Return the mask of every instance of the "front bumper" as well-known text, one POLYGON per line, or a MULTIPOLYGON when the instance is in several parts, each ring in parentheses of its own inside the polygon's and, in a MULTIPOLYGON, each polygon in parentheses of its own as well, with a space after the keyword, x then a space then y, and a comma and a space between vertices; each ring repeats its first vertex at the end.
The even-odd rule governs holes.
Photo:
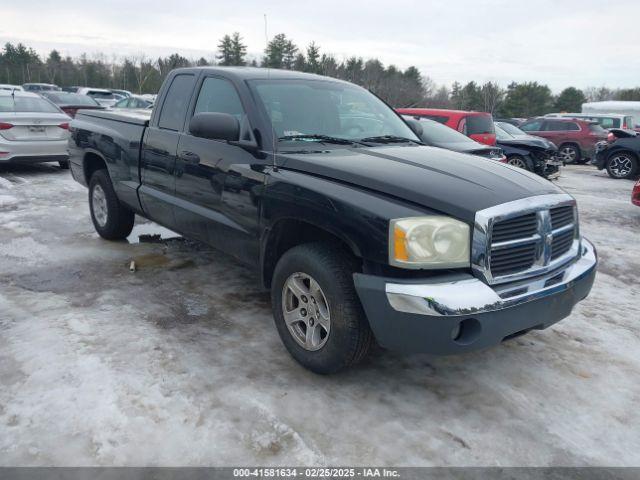
POLYGON ((408 353, 420 352, 444 355, 468 352, 489 347, 533 329, 544 329, 566 317, 571 313, 573 306, 589 294, 595 278, 597 256, 594 246, 583 239, 579 258, 572 263, 546 275, 507 285, 490 286, 469 274, 453 274, 412 282, 356 273, 354 277, 356 288, 377 341, 385 348, 408 353))
POLYGON ((606 164, 606 160, 608 156, 609 150, 608 152, 608 148, 601 148, 596 154, 592 163, 593 164, 600 170, 604 169, 606 164))

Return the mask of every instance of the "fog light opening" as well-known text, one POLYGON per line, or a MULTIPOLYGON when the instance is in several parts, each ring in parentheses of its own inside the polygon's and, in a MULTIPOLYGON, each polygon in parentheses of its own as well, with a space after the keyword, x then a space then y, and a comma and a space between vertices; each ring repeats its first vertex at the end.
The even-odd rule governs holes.
POLYGON ((458 323, 451 331, 451 337, 453 341, 461 345, 469 345, 479 338, 482 328, 480 322, 475 319, 472 318, 466 319, 458 323))

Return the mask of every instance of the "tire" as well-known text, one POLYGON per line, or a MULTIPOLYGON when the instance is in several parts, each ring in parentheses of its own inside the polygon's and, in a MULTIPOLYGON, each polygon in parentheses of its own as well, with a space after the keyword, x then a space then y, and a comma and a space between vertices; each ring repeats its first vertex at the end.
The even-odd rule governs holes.
POLYGON ((126 238, 132 231, 136 214, 121 204, 116 195, 109 176, 106 170, 102 169, 94 172, 89 183, 89 201, 91 217, 96 231, 103 238, 110 240, 121 240, 126 238))
POLYGON ((311 243, 297 246, 286 252, 277 263, 272 280, 271 295, 275 324, 281 339, 291 356, 304 367, 318 374, 332 374, 355 364, 366 356, 373 342, 373 335, 357 295, 352 276, 357 267, 354 257, 337 245, 329 243, 311 243), (285 308, 289 313, 289 327, 285 318, 285 308), (312 282, 319 288, 319 293, 312 282))
POLYGON ((573 144, 564 144, 559 147, 558 152, 558 156, 563 160, 565 164, 580 163, 582 157, 580 149, 577 145, 573 144))
POLYGON ((638 171, 638 160, 636 156, 630 152, 621 152, 615 152, 608 157, 606 167, 609 176, 615 179, 629 179, 634 177, 638 171))
POLYGON ((70 160, 63 160, 65 161, 60 161, 58 162, 61 169, 69 169, 70 166, 69 161, 70 160))
POLYGON ((533 171, 533 168, 529 161, 520 155, 514 155, 508 158, 508 164, 530 171, 533 171))

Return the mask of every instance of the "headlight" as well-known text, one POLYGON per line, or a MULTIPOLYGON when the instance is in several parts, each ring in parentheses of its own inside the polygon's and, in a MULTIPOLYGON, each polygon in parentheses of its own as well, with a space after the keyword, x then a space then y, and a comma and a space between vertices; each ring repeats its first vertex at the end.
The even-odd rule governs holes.
POLYGON ((415 217, 391 220, 389 236, 389 260, 391 265, 406 268, 421 269, 439 269, 468 267, 470 263, 470 230, 467 224, 449 217, 441 216, 430 216, 428 217, 415 217))

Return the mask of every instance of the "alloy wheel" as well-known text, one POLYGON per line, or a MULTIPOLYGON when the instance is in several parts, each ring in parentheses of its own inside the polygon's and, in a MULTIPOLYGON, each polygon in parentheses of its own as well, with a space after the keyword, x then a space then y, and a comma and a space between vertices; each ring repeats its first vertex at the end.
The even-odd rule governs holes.
POLYGON ((521 158, 515 157, 517 158, 513 158, 509 159, 508 163, 513 166, 515 166, 526 170, 527 166, 524 160, 521 158))
POLYGON ((289 277, 284 284, 282 294, 282 309, 285 322, 290 333, 296 342, 307 351, 314 351, 321 349, 326 343, 329 336, 331 324, 329 306, 323 291, 320 286, 310 275, 300 272, 296 272, 289 277))
POLYGON ((100 227, 104 227, 106 225, 108 217, 108 208, 106 196, 104 191, 99 184, 93 188, 91 201, 93 213, 96 220, 100 227))
POLYGON ((570 146, 569 146, 562 148, 559 153, 560 157, 567 163, 571 163, 574 162, 577 157, 577 152, 575 148, 570 146))
POLYGON ((615 177, 620 178, 624 178, 628 176, 631 172, 633 168, 633 164, 631 159, 624 155, 619 155, 612 158, 609 163, 609 170, 615 177))

